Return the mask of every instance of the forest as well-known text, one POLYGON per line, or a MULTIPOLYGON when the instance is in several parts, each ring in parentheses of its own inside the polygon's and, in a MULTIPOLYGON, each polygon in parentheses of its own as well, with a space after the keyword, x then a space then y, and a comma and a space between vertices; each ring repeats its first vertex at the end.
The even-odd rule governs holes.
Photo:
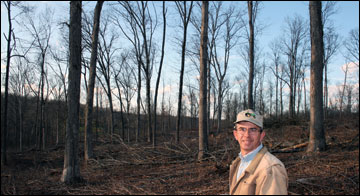
POLYGON ((306 17, 295 14, 284 18, 282 30, 283 34, 273 38, 268 46, 261 45, 259 40, 269 27, 259 17, 265 6, 264 2, 179 1, 169 2, 137 1, 131 2, 121 1, 71 2, 62 7, 62 16, 56 16, 54 5, 41 10, 33 4, 26 2, 2 1, 2 14, 6 12, 8 31, 3 33, 1 51, 1 194, 229 194, 229 165, 239 154, 239 145, 233 135, 235 118, 238 112, 250 108, 264 116, 264 130, 266 135, 262 143, 267 149, 284 163, 289 178, 288 193, 292 195, 303 194, 359 194, 359 38, 358 26, 353 26, 346 36, 338 34, 333 21, 339 11, 339 2, 304 2, 308 9, 306 17), (331 65, 340 55, 343 60, 341 82, 334 84, 330 75, 331 65))

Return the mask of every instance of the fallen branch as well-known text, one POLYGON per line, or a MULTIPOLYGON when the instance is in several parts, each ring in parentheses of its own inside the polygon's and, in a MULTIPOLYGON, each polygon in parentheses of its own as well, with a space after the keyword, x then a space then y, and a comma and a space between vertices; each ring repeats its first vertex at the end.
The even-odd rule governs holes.
POLYGON ((306 147, 308 144, 308 142, 306 142, 304 143, 298 144, 293 146, 277 150, 270 150, 271 153, 285 153, 298 152, 303 150, 301 149, 300 148, 306 147))

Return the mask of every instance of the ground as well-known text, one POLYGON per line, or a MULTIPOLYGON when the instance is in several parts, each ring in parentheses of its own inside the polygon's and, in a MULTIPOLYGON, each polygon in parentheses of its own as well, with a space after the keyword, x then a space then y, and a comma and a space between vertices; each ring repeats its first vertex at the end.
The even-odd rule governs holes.
MULTIPOLYGON (((79 151, 82 181, 71 185, 66 185, 60 182, 63 164, 64 150, 63 145, 44 151, 29 150, 25 152, 8 152, 9 165, 1 167, 1 194, 38 194, 42 195, 61 194, 164 194, 168 195, 177 194, 228 194, 229 189, 228 182, 229 165, 237 155, 239 147, 233 137, 231 129, 225 129, 220 134, 209 134, 209 154, 206 159, 201 162, 197 161, 198 137, 197 130, 185 130, 180 133, 181 139, 178 145, 174 139, 174 134, 164 135, 158 138, 158 145, 155 150, 150 143, 129 144, 123 143, 117 137, 113 137, 113 144, 107 139, 101 137, 94 150, 97 156, 84 165, 82 147, 79 151)), ((289 194, 320 194, 324 195, 341 194, 350 194, 359 195, 359 128, 357 115, 357 119, 342 124, 332 121, 325 122, 325 128, 327 147, 326 151, 311 153, 305 151, 306 145, 295 149, 286 147, 307 143, 309 135, 308 124, 298 122, 286 124, 276 123, 268 123, 264 144, 276 156, 283 162, 287 169, 289 180, 289 194)))

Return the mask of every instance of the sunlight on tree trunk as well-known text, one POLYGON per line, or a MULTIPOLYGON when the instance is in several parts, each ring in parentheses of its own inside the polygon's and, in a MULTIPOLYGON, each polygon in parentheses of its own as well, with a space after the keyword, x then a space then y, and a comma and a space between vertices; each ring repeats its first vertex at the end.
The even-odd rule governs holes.
POLYGON ((323 27, 321 17, 321 1, 310 1, 309 5, 310 19, 311 50, 311 71, 310 102, 310 135, 309 144, 307 150, 309 152, 326 150, 326 147, 324 130, 323 107, 323 61, 323 27))

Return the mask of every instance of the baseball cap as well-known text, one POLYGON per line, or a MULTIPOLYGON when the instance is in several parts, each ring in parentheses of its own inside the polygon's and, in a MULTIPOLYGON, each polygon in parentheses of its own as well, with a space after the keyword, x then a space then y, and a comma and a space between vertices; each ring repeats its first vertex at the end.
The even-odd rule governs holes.
POLYGON ((252 123, 258 126, 262 129, 263 129, 263 118, 262 116, 251 109, 247 109, 237 114, 237 118, 235 122, 234 122, 235 124, 242 121, 247 121, 252 123))

